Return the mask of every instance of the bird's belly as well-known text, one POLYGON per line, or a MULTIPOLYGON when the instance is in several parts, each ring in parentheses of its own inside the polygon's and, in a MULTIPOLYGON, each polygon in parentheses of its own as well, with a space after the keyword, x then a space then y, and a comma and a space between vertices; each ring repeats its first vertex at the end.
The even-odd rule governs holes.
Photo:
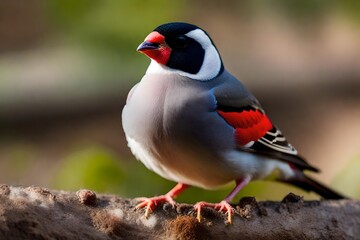
POLYGON ((127 136, 128 145, 135 156, 149 169, 153 171, 162 177, 169 180, 207 189, 213 189, 225 184, 237 178, 230 173, 229 169, 224 169, 225 164, 221 164, 221 160, 209 154, 198 152, 191 152, 181 147, 171 147, 167 144, 163 144, 161 149, 150 149, 143 143, 137 141, 127 136))
POLYGON ((222 152, 234 148, 234 129, 226 124, 224 120, 216 113, 215 109, 211 109, 213 102, 209 97, 208 91, 197 90, 193 93, 194 89, 182 89, 182 85, 172 89, 168 82, 157 83, 153 78, 153 84, 141 83, 133 93, 129 102, 123 111, 123 125, 129 146, 136 157, 148 168, 164 178, 174 181, 205 188, 215 188, 236 178, 231 174, 232 169, 223 161, 222 152), (159 92, 160 87, 165 89, 159 92), (185 96, 179 96, 182 92, 185 96))
MULTIPOLYGON (((201 130, 198 126, 174 129, 170 128, 166 130, 155 125, 149 127, 138 125, 136 131, 129 131, 126 134, 128 145, 135 156, 139 160, 149 169, 166 179, 208 189, 212 189, 227 183, 236 178, 231 174, 232 168, 224 162, 221 154, 222 150, 230 148, 231 144, 223 143, 217 143, 217 139, 223 137, 215 132, 213 128, 210 130, 203 126, 201 130), (198 130, 198 134, 193 132, 194 128, 198 130)), ((187 121, 183 118, 182 125, 187 125, 187 121)))

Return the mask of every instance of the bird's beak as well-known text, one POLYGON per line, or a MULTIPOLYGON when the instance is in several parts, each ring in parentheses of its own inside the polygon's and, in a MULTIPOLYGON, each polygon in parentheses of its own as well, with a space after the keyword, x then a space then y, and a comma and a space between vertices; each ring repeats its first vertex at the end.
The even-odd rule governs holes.
POLYGON ((138 46, 137 51, 142 52, 143 52, 147 50, 155 50, 159 48, 160 46, 160 44, 158 43, 147 41, 145 41, 138 46))
POLYGON ((141 43, 137 49, 137 51, 143 53, 149 57, 150 58, 161 64, 166 65, 170 57, 170 56, 172 49, 167 45, 165 41, 165 37, 156 31, 152 31, 145 39, 144 42, 141 43))

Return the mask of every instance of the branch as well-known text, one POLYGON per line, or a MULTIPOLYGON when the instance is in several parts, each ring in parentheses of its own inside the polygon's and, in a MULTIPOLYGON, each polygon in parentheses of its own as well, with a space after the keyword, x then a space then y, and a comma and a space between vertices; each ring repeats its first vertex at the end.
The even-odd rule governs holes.
POLYGON ((193 206, 188 204, 177 204, 175 210, 168 204, 160 205, 151 215, 149 219, 145 219, 143 210, 134 211, 135 201, 112 195, 97 195, 93 192, 88 190, 81 190, 76 193, 70 192, 48 190, 37 187, 16 187, 4 185, 0 185, 0 239, 170 239, 267 239, 360 239, 360 201, 351 200, 331 201, 304 201, 298 196, 290 194, 281 202, 258 202, 253 198, 244 198, 235 206, 236 210, 232 225, 224 224, 225 216, 211 209, 203 209, 203 222, 197 222, 196 215, 193 211, 193 206))

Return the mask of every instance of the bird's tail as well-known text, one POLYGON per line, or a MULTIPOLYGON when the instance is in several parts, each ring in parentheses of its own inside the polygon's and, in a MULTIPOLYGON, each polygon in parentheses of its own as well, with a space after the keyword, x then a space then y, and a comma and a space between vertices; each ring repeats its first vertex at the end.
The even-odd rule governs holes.
POLYGON ((284 180, 280 180, 280 181, 294 185, 304 190, 308 191, 312 191, 318 194, 324 198, 327 199, 346 199, 348 198, 340 194, 328 187, 307 176, 301 172, 296 175, 296 177, 284 180))

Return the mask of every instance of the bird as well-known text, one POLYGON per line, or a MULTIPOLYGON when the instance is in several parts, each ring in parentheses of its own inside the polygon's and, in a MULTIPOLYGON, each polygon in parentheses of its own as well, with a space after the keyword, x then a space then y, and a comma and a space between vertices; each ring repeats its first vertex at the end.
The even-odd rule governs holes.
POLYGON ((164 178, 178 184, 166 194, 149 198, 138 198, 136 209, 145 208, 146 219, 159 203, 170 203, 173 207, 176 203, 174 199, 190 186, 211 190, 234 181, 236 186, 220 203, 197 202, 194 207, 197 218, 201 222, 201 212, 204 207, 210 207, 226 215, 226 222, 231 224, 234 210, 230 203, 240 190, 250 182, 263 179, 272 174, 276 174, 276 181, 291 184, 308 191, 312 191, 327 199, 344 199, 342 195, 306 175, 304 171, 318 172, 318 169, 310 165, 286 139, 280 130, 271 121, 258 101, 242 82, 230 73, 225 67, 217 47, 206 31, 195 25, 183 22, 171 22, 160 25, 150 32, 136 50, 146 55, 151 61, 144 76, 129 92, 122 114, 122 123, 128 145, 134 156, 149 169, 164 178))

